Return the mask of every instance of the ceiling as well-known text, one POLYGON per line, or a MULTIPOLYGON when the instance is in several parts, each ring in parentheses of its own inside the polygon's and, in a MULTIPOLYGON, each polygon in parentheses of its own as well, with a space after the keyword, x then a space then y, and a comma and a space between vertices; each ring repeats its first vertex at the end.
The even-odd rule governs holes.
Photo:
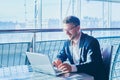
POLYGON ((119 3, 120 3, 120 0, 86 0, 89 1, 97 1, 108 2, 119 3))

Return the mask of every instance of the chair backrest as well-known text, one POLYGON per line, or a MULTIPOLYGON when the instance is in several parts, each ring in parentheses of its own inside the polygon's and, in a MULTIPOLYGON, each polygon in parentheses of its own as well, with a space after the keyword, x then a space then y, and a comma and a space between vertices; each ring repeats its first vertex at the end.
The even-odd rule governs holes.
POLYGON ((110 70, 111 63, 112 57, 113 46, 111 45, 104 45, 104 48, 103 46, 101 51, 103 59, 103 60, 105 67, 105 68, 107 75, 106 77, 109 78, 106 80, 109 80, 110 70))

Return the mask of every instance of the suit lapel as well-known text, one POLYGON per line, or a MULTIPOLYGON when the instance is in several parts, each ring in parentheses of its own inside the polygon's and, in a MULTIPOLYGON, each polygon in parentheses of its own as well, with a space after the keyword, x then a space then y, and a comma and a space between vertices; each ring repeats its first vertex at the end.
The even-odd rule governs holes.
POLYGON ((80 56, 80 64, 84 59, 83 55, 84 56, 83 54, 84 52, 84 48, 83 45, 84 47, 85 38, 83 37, 85 37, 83 33, 81 31, 81 36, 79 46, 80 52, 79 50, 80 56))

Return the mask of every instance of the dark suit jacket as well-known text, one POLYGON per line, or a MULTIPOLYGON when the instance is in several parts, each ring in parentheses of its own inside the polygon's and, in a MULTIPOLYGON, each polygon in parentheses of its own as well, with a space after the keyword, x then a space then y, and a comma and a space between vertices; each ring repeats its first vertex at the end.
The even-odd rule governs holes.
MULTIPOLYGON (((79 44, 79 48, 81 48, 81 51, 77 54, 80 54, 80 58, 79 65, 76 65, 77 69, 77 72, 80 73, 86 73, 95 77, 93 78, 96 80, 107 80, 105 77, 106 73, 105 75, 105 71, 104 66, 101 54, 100 47, 99 43, 96 38, 93 38, 93 37, 83 33, 81 33, 80 43, 79 44)), ((63 62, 67 60, 68 59, 71 64, 74 64, 72 54, 71 56, 70 49, 71 49, 70 40, 67 40, 64 45, 62 50, 60 52, 57 57, 58 58, 63 62)))

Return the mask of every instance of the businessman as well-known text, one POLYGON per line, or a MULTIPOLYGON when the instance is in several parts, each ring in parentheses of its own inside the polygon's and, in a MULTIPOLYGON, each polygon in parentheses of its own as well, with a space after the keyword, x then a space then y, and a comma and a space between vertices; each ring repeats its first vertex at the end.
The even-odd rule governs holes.
POLYGON ((64 72, 68 72, 85 73, 91 75, 94 77, 94 80, 107 80, 106 77, 106 75, 103 62, 101 53, 100 48, 99 41, 98 43, 97 39, 84 33, 81 31, 80 22, 79 18, 75 16, 70 16, 66 17, 63 21, 63 30, 68 37, 68 40, 65 42, 63 47, 61 51, 60 52, 59 54, 58 52, 57 58, 53 63, 53 65, 57 67, 58 69, 64 71, 64 72), (70 62, 68 63, 64 62, 67 60, 70 62))

